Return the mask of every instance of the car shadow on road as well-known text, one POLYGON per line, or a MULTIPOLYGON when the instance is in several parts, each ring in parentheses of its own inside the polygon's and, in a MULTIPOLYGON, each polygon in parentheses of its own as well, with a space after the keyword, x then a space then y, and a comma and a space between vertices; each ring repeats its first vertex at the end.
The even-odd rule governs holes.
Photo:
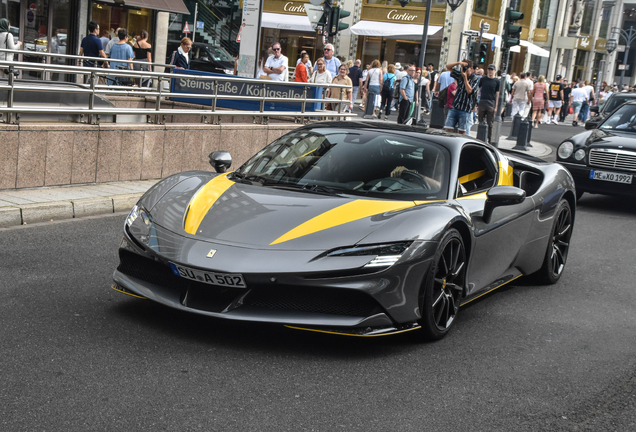
POLYGON ((586 193, 577 201, 577 208, 606 213, 610 212, 614 213, 618 213, 626 215, 632 215, 636 214, 636 201, 628 199, 616 197, 586 193))

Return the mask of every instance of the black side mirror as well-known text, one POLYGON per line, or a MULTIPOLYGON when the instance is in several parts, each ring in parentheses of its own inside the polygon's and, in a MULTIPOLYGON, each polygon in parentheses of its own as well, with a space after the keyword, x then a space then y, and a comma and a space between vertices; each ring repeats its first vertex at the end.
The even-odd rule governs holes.
POLYGON ((598 123, 596 122, 591 122, 589 121, 585 123, 585 129, 588 130, 595 129, 598 125, 598 123))
POLYGON ((526 197, 526 192, 522 189, 512 186, 496 186, 487 191, 487 198, 482 218, 485 223, 489 223, 493 212, 496 207, 503 206, 513 205, 522 203, 526 197))
POLYGON ((217 173, 224 173, 231 167, 232 163, 232 159, 230 153, 226 151, 213 151, 209 156, 210 163, 217 173))

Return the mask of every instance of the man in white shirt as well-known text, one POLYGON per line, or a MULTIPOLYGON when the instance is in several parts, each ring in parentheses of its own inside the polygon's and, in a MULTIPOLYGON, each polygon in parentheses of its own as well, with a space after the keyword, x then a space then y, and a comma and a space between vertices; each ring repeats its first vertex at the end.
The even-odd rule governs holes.
POLYGON ((341 63, 339 59, 334 56, 334 46, 329 43, 324 46, 324 55, 323 59, 325 60, 325 68, 330 72, 332 77, 336 77, 339 73, 339 68, 341 63))
POLYGON ((263 69, 266 74, 274 81, 288 81, 288 59, 282 54, 281 47, 280 43, 275 43, 272 47, 273 52, 274 50, 274 55, 268 58, 265 65, 263 69))
MULTIPOLYGON (((527 72, 526 75, 526 81, 528 85, 531 94, 534 87, 534 83, 532 79, 532 75, 531 72, 527 72)), ((532 108, 532 100, 530 97, 527 102, 522 116, 523 118, 527 117, 529 113, 532 108)))
POLYGON ((578 118, 583 104, 589 102, 587 95, 587 93, 583 87, 584 84, 582 82, 572 90, 571 95, 572 106, 574 115, 574 119, 571 126, 578 126, 578 118))

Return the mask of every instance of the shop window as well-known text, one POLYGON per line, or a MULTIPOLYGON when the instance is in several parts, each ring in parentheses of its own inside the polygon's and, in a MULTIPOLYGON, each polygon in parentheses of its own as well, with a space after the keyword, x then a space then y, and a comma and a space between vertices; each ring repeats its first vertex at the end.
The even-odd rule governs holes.
POLYGON ((551 0, 540 0, 539 5, 539 15, 538 13, 536 28, 548 28, 548 21, 550 17, 550 12, 551 0))
POLYGON ((144 8, 140 9, 135 9, 126 7, 106 5, 107 4, 93 3, 92 10, 92 20, 96 21, 100 26, 101 31, 108 31, 110 40, 116 36, 116 30, 119 28, 125 28, 128 32, 129 36, 133 37, 139 35, 142 30, 147 30, 150 36, 149 39, 152 40, 154 36, 152 32, 152 11, 144 8))
POLYGON ((594 16, 595 2, 590 0, 589 2, 585 3, 583 17, 580 32, 582 34, 591 35, 592 22, 593 14, 594 16))
POLYGON ((474 12, 480 14, 492 16, 493 14, 493 10, 495 6, 495 0, 475 0, 474 5, 474 12))
POLYGON ((604 8, 602 12, 601 18, 601 22, 599 32, 599 38, 607 39, 612 9, 612 4, 604 4, 604 8))

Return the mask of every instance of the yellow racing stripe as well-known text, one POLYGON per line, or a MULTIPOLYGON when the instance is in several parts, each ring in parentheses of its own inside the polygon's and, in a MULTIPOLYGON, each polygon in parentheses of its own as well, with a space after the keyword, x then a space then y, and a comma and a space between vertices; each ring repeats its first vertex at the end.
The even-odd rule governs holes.
POLYGON ((184 222, 184 227, 185 231, 193 235, 196 233, 202 221, 212 206, 212 205, 235 183, 227 178, 228 173, 216 177, 211 180, 204 186, 200 188, 191 200, 186 211, 186 219, 184 222))
POLYGON ((481 170, 470 174, 465 175, 459 178, 458 180, 460 184, 464 184, 471 181, 475 180, 479 178, 485 174, 485 170, 481 170))
POLYGON ((416 205, 414 201, 396 201, 374 200, 367 200, 359 199, 342 205, 319 215, 305 222, 273 241, 270 245, 278 244, 330 228, 375 215, 404 209, 412 207, 416 205))

